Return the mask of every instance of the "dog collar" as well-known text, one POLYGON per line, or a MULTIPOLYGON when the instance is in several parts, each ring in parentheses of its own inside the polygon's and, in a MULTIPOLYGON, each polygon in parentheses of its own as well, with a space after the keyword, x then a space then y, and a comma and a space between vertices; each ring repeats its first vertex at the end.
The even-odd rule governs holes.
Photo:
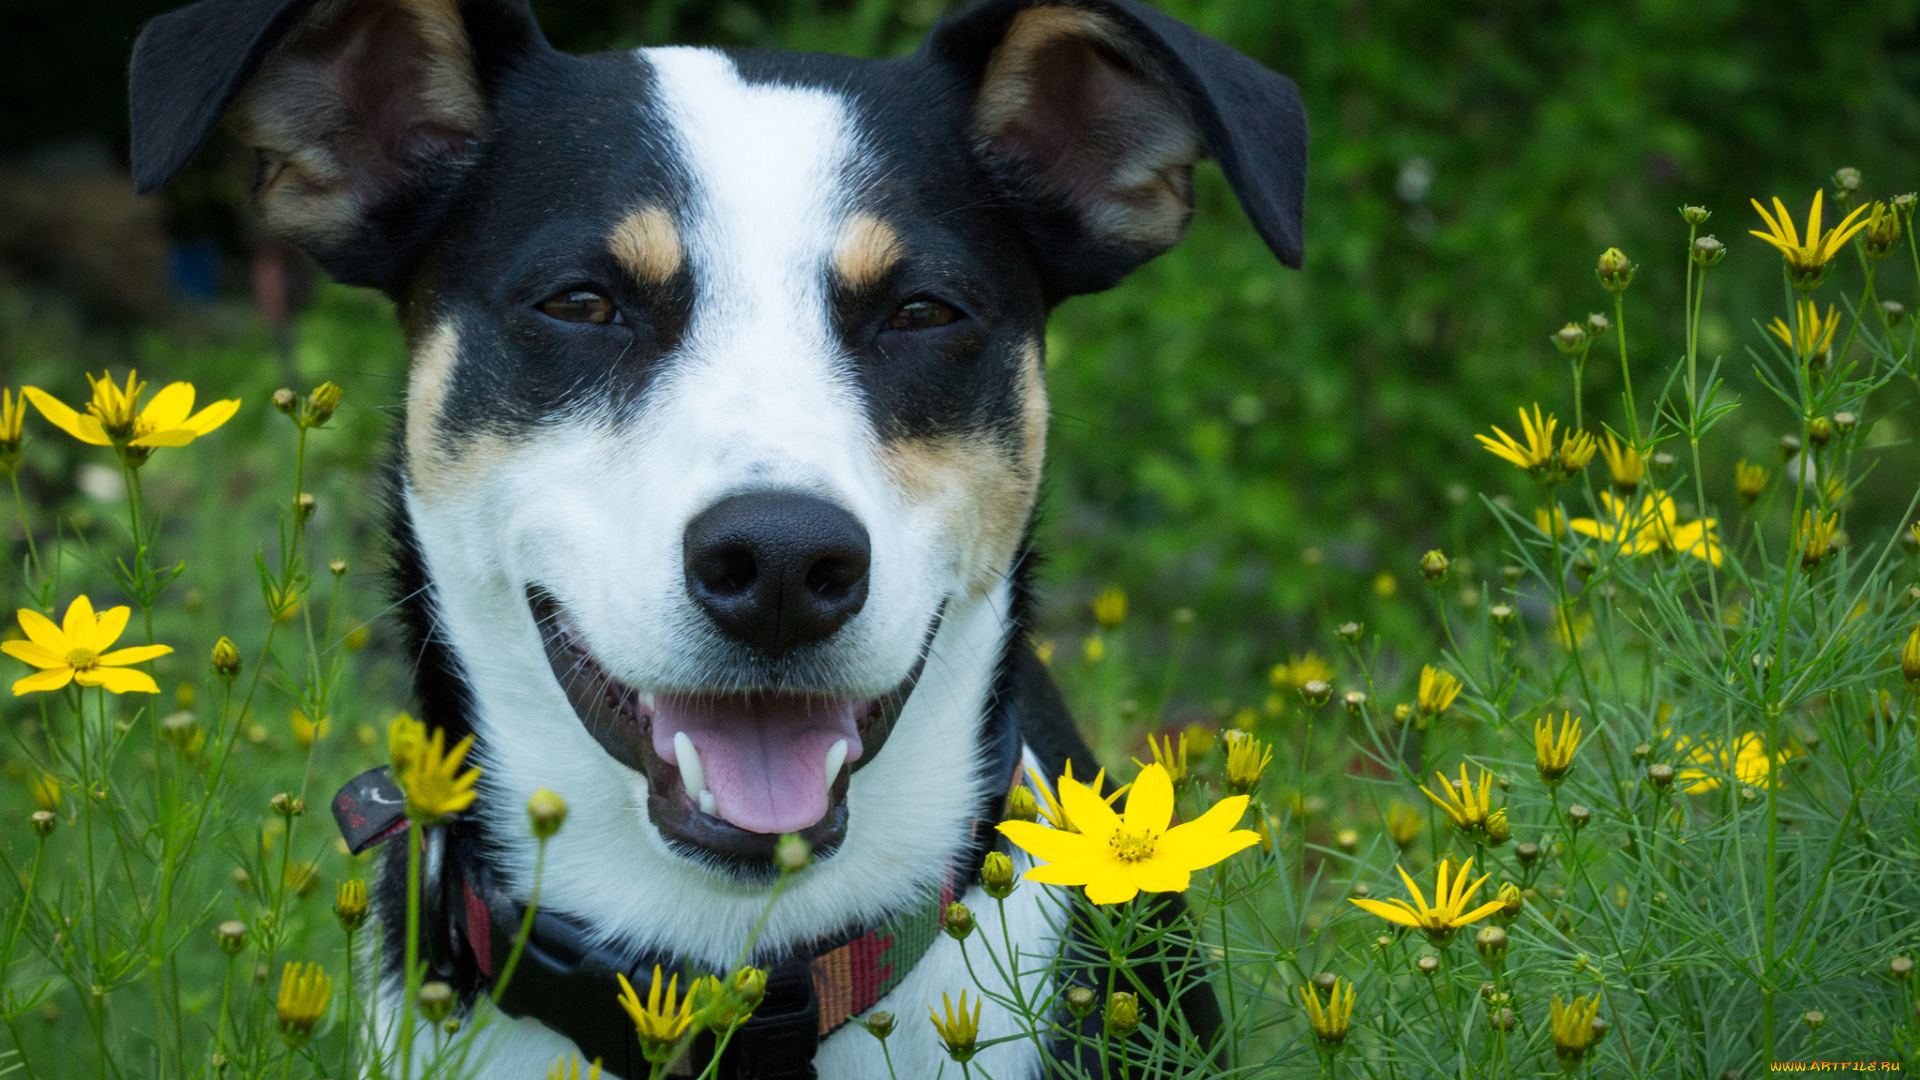
MULTIPOLYGON (((1004 707, 990 709, 983 737, 993 772, 1009 782, 986 796, 974 816, 969 843, 946 871, 939 892, 873 926, 855 928, 808 944, 770 964, 764 1001, 730 1039, 720 1075, 738 1080, 810 1080, 815 1074, 811 1063, 819 1042, 874 1005, 901 982, 939 937, 947 905, 966 891, 999 838, 993 826, 1005 816, 1005 797, 1018 780, 1025 749, 1010 715, 1004 707)), ((649 1073, 632 1024, 618 1003, 620 974, 639 984, 650 980, 654 965, 692 977, 700 972, 680 958, 649 952, 636 954, 598 945, 589 929, 559 913, 537 909, 526 943, 498 1005, 509 1016, 536 1020, 574 1042, 584 1058, 601 1060, 606 1073, 631 1080, 649 1073)), ((484 861, 474 857, 476 841, 470 821, 427 833, 426 866, 443 868, 423 907, 423 943, 431 968, 444 976, 470 965, 478 992, 488 992, 513 947, 526 908, 499 889, 484 861)), ((364 772, 340 790, 333 802, 334 816, 349 847, 356 854, 408 829, 403 794, 385 766, 364 772)), ((679 1066, 697 1075, 712 1057, 712 1036, 703 1034, 679 1066)))

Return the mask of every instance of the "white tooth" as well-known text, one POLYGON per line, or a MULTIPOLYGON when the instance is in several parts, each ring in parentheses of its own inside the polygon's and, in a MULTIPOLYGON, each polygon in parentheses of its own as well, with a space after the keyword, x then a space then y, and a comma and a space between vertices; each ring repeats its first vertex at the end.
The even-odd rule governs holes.
POLYGON ((679 769, 683 782, 684 789, 688 792, 704 792, 708 786, 704 783, 704 773, 698 753, 685 731, 676 732, 673 740, 679 769))
POLYGON ((646 710, 650 713, 654 711, 655 707, 655 698, 653 692, 645 692, 640 695, 640 700, 646 710))
POLYGON ((702 812, 710 816, 717 816, 716 801, 711 792, 703 789, 699 791, 697 798, 698 805, 702 812))
POLYGON ((831 787, 835 783, 842 768, 845 763, 848 751, 848 742, 844 738, 835 742, 827 751, 824 762, 824 774, 827 785, 831 787))

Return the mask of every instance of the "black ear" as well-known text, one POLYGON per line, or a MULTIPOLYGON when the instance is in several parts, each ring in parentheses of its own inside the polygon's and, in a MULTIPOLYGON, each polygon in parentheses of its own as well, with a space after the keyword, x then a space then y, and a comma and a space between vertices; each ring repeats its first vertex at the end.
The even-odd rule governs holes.
POLYGON ((435 229, 461 178, 480 152, 490 123, 485 94, 491 75, 528 50, 545 44, 519 0, 202 0, 149 22, 135 44, 129 82, 133 172, 137 190, 149 193, 177 175, 224 116, 260 158, 254 198, 266 229, 303 247, 339 280, 391 289, 435 229))
POLYGON ((1105 289, 1182 238, 1192 213, 1191 166, 1204 155, 1216 158, 1257 230, 1281 261, 1298 269, 1302 260, 1307 131, 1304 109, 1293 81, 1136 0, 988 0, 937 29, 924 48, 931 60, 955 66, 975 89, 970 135, 980 156, 1020 209, 1048 270, 1050 289, 1059 297, 1105 289))

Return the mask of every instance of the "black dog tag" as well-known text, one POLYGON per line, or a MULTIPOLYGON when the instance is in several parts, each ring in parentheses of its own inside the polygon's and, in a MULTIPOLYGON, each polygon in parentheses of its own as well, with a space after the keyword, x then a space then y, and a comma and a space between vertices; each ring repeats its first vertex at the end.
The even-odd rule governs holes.
POLYGON ((393 780, 389 766, 380 766, 358 775, 339 790, 332 803, 333 815, 351 853, 357 855, 407 828, 404 793, 393 780))

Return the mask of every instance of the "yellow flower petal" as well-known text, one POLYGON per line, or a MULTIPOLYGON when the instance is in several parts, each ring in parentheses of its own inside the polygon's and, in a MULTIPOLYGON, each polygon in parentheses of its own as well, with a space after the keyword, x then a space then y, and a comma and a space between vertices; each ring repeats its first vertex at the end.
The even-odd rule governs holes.
POLYGON ((178 427, 169 429, 154 431, 130 440, 130 445, 141 447, 174 447, 183 446, 193 441, 197 433, 186 427, 178 427))
POLYGON ((75 598, 65 613, 62 624, 62 631, 68 640, 75 647, 88 647, 97 625, 97 619, 89 599, 84 594, 75 598))
MULTIPOLYGON (((1426 910, 1428 906, 1424 895, 1408 873, 1396 863, 1396 870, 1402 878, 1419 909, 1426 910)), ((1444 883, 1444 869, 1445 863, 1443 859, 1442 881, 1444 883)), ((1440 899, 1437 892, 1436 900, 1440 899)))
POLYGON ((140 419, 150 431, 163 431, 181 427, 191 412, 195 396, 194 388, 187 382, 174 382, 161 389, 140 414, 140 419))
POLYGON ((1040 865, 1028 871, 1022 878, 1037 883, 1064 886, 1081 886, 1098 876, 1110 862, 1109 860, 1080 860, 1069 862, 1057 862, 1040 865))
POLYGON ((1190 843, 1195 839, 1226 834, 1242 819, 1250 798, 1241 794, 1223 799, 1193 821, 1183 823, 1167 830, 1162 839, 1164 843, 1190 843))
MULTIPOLYGON (((1251 830, 1235 830, 1222 835, 1183 839, 1181 846, 1171 851, 1164 858, 1189 870, 1199 870, 1213 865, 1259 842, 1259 835, 1251 830)), ((1168 838, 1162 837, 1160 844, 1165 846, 1168 838)))
POLYGON ((221 426, 237 413, 241 403, 238 399, 226 399, 208 406, 186 420, 183 426, 191 430, 197 435, 204 435, 221 426))
POLYGON ((16 681, 12 688, 15 696, 22 696, 29 693, 61 689, 74 679, 73 669, 63 666, 57 669, 42 671, 16 681))
POLYGON ((1142 892, 1184 892, 1191 884, 1191 871, 1174 860, 1166 858, 1152 858, 1129 864, 1131 882, 1142 892))
POLYGON ((1013 843, 1037 858, 1049 863, 1074 861, 1103 853, 1106 847, 1105 842, 1082 834, 1058 830, 1038 823, 1015 820, 1001 823, 997 829, 1013 843))
POLYGON ((159 693, 159 688, 152 678, 138 669, 124 668, 96 667, 89 670, 75 673, 73 680, 83 686, 99 686, 114 694, 122 694, 132 692, 159 693))
POLYGON ((1121 819, 1099 794, 1078 781, 1063 776, 1059 783, 1059 799, 1068 817, 1081 832, 1104 840, 1120 827, 1121 819))
POLYGON ((1126 865, 1117 861, 1102 864, 1094 878, 1086 883, 1086 894, 1091 903, 1103 905, 1123 903, 1134 898, 1140 891, 1126 865))
POLYGON ((49 422, 80 441, 94 445, 111 445, 111 440, 98 420, 90 415, 82 414, 35 387, 22 387, 23 393, 49 422))
POLYGON ((174 652, 171 646, 157 644, 156 645, 138 646, 112 651, 99 656, 98 663, 105 666, 126 666, 144 662, 174 652))
POLYGON ((1141 769, 1128 796, 1123 816, 1125 827, 1136 832, 1146 830, 1164 830, 1172 817, 1174 808, 1174 794, 1171 779, 1165 768, 1157 762, 1141 769))
POLYGON ((30 609, 19 609, 17 613, 18 622, 30 640, 64 656, 73 646, 59 626, 37 611, 30 609))
POLYGON ((9 641, 0 644, 0 651, 39 668, 48 669, 65 666, 67 662, 65 654, 30 641, 9 641))
POLYGON ((1403 903, 1396 901, 1385 902, 1360 898, 1350 898, 1350 902, 1375 915, 1401 925, 1418 928, 1424 925, 1411 908, 1403 903))
POLYGON ((1465 926, 1494 913, 1504 907, 1504 902, 1496 900, 1483 905, 1452 920, 1451 924, 1456 927, 1465 926))
POLYGON ((123 631, 130 617, 130 607, 123 605, 112 608, 99 614, 96 620, 93 632, 85 641, 81 642, 82 646, 98 652, 104 651, 116 641, 123 631))

